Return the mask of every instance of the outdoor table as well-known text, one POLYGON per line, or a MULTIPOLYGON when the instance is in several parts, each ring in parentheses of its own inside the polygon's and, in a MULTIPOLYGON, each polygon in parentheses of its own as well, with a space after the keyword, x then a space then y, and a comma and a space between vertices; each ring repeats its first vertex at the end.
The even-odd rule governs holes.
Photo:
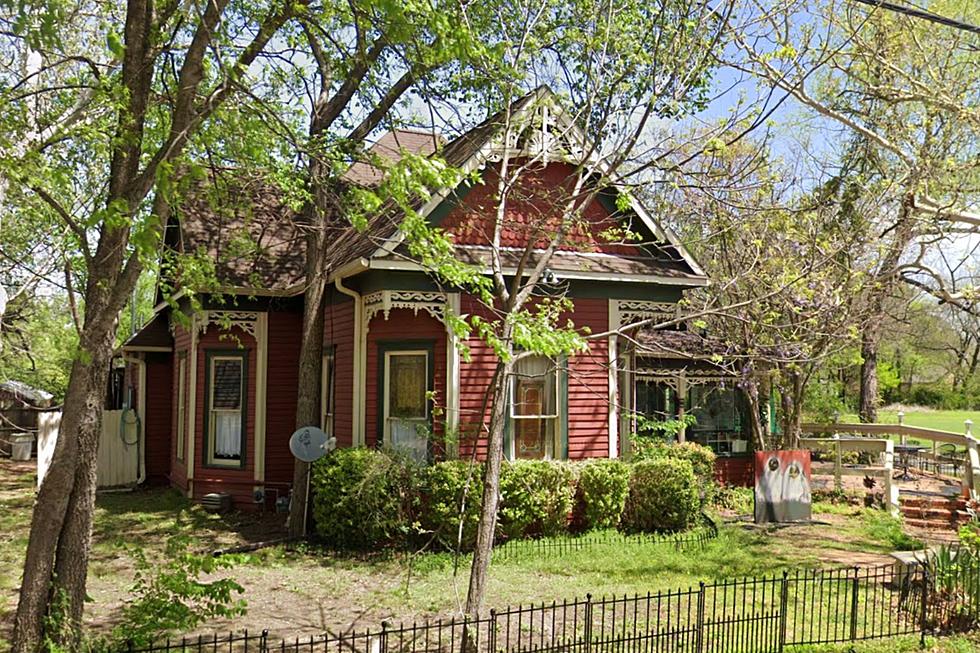
POLYGON ((903 473, 893 478, 905 481, 915 480, 916 477, 909 473, 909 459, 912 454, 917 453, 927 448, 923 445, 901 444, 894 444, 894 451, 899 454, 901 464, 903 468, 903 473))

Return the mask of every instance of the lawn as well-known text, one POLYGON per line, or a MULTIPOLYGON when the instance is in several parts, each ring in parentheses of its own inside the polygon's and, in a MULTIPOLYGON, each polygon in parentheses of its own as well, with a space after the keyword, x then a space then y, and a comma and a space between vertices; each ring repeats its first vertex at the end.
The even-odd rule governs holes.
MULTIPOLYGON (((700 582, 776 573, 786 569, 874 565, 888 562, 887 553, 903 543, 901 528, 880 513, 847 506, 816 504, 817 525, 758 529, 738 522, 723 525, 719 537, 700 549, 683 551, 657 544, 603 545, 559 555, 519 556, 493 564, 487 600, 489 606, 537 603, 591 594, 595 597, 653 592, 695 586, 700 582)), ((275 545, 245 556, 243 564, 229 572, 244 588, 249 608, 247 616, 204 624, 202 632, 266 628, 278 635, 303 635, 344 627, 375 627, 384 619, 395 623, 448 616, 457 611, 465 595, 469 559, 440 554, 352 557, 303 546, 290 549, 275 545)), ((211 515, 170 489, 99 495, 98 499, 86 618, 93 630, 104 632, 118 621, 120 608, 134 579, 132 547, 141 547, 151 559, 160 556, 168 537, 179 532, 192 535, 194 549, 205 552, 242 543, 268 540, 279 532, 282 516, 233 514, 225 516, 211 515)), ((0 559, 0 624, 9 624, 16 600, 33 490, 33 474, 2 461, 0 559)), ((0 641, 10 634, 0 631, 0 641)))
MULTIPOLYGON (((968 419, 972 420, 974 435, 980 436, 980 411, 940 410, 915 406, 905 406, 900 409, 904 412, 903 421, 906 425, 952 432, 957 433, 964 433, 965 428, 964 422, 968 419)), ((895 407, 887 407, 879 411, 878 423, 887 424, 898 424, 897 414, 899 409, 895 407)), ((841 417, 842 422, 852 423, 859 422, 857 414, 848 414, 841 417)))

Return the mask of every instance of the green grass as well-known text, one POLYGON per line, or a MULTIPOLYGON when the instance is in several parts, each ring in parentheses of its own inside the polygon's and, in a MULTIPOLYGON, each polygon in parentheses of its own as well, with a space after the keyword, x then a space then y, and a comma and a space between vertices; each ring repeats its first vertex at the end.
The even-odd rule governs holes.
POLYGON ((831 645, 802 646, 786 647, 787 653, 974 653, 980 649, 980 635, 972 634, 968 635, 943 637, 926 637, 924 649, 920 647, 920 639, 916 636, 909 636, 880 640, 831 645))
MULTIPOLYGON (((815 518, 828 524, 787 528, 752 528, 737 524, 723 526, 719 537, 697 550, 680 550, 654 543, 624 545, 612 534, 609 543, 557 555, 523 556, 495 561, 491 569, 486 605, 500 607, 586 596, 619 596, 688 588, 699 583, 773 574, 786 570, 850 566, 853 552, 882 554, 893 550, 902 536, 900 523, 885 520, 880 512, 850 506, 816 503, 815 518)), ((202 631, 270 628, 284 636, 307 632, 279 615, 306 613, 314 605, 322 619, 313 630, 354 624, 375 627, 383 618, 395 623, 445 616, 457 610, 466 593, 469 558, 440 554, 347 557, 304 545, 290 549, 279 546, 262 549, 249 556, 248 563, 231 571, 244 587, 251 612, 239 620, 206 624, 202 631)), ((133 566, 126 547, 141 546, 150 557, 161 555, 167 538, 178 530, 194 535, 194 550, 207 551, 243 542, 269 539, 269 524, 276 516, 208 514, 172 490, 152 490, 98 496, 88 590, 93 600, 86 608, 88 623, 98 631, 110 628, 133 580, 133 566)), ((0 608, 0 624, 9 624, 15 604, 33 497, 33 477, 5 478, 4 508, 1 512, 0 583, 4 593, 0 608)), ((0 626, 0 647, 5 633, 0 626)))
MULTIPOLYGON (((980 436, 980 411, 939 410, 922 407, 905 407, 903 421, 906 425, 952 432, 961 434, 965 432, 964 422, 968 419, 973 421, 973 431, 974 435, 980 436)), ((897 409, 884 409, 879 411, 878 423, 893 424, 898 424, 897 409)), ((858 421, 858 417, 855 413, 841 416, 841 422, 854 423, 858 421)))

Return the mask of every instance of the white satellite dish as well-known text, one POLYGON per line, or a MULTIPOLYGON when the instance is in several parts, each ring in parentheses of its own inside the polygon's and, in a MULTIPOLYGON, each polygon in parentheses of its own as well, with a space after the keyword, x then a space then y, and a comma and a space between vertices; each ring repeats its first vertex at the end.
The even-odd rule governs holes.
POLYGON ((289 443, 290 450, 295 457, 304 462, 313 462, 335 448, 336 444, 336 439, 327 435, 322 429, 312 426, 307 426, 296 430, 290 438, 289 443))

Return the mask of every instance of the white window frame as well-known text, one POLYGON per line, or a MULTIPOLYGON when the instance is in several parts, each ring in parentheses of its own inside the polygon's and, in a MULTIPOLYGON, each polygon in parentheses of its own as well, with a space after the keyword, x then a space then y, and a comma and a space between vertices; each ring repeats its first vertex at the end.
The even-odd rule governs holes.
POLYGON ((245 452, 247 433, 246 417, 247 413, 247 352, 240 354, 218 354, 206 356, 208 379, 208 394, 207 398, 208 422, 208 435, 207 465, 215 467, 244 468, 245 462, 245 452), (224 360, 237 361, 240 365, 241 374, 240 389, 240 407, 236 409, 214 409, 213 405, 215 384, 214 379, 216 363, 224 360), (213 415, 220 413, 238 413, 241 417, 241 431, 239 435, 239 453, 237 458, 220 458, 215 455, 216 440, 215 433, 216 421, 213 415))
POLYGON ((186 375, 187 359, 187 354, 182 352, 178 355, 177 374, 178 372, 176 419, 177 424, 176 435, 176 459, 185 463, 186 451, 185 439, 187 435, 187 413, 186 409, 187 401, 186 375))
POLYGON ((334 436, 335 376, 335 352, 333 346, 328 346, 329 352, 324 354, 322 360, 321 393, 321 429, 329 436, 334 436))
POLYGON ((551 370, 540 377, 543 378, 549 374, 553 374, 553 400, 554 410, 553 414, 519 415, 515 413, 516 399, 516 389, 519 379, 524 376, 514 371, 511 376, 508 395, 509 399, 508 414, 511 421, 509 444, 507 455, 509 460, 517 460, 517 421, 522 420, 550 420, 552 424, 552 434, 545 442, 544 460, 552 460, 560 458, 556 453, 559 447, 561 421, 560 423, 561 411, 559 385, 559 367, 556 361, 543 356, 532 357, 548 361, 551 370))
MULTIPOLYGON (((406 349, 404 350, 394 350, 386 351, 384 355, 384 373, 382 402, 383 420, 383 441, 386 446, 391 444, 391 420, 396 419, 389 415, 390 395, 390 389, 391 361, 393 356, 421 356, 425 359, 426 365, 424 376, 427 389, 427 393, 431 390, 428 386, 431 372, 430 367, 432 363, 429 349, 406 349)), ((430 415, 429 402, 427 398, 424 402, 424 416, 420 418, 396 418, 407 421, 418 421, 423 424, 428 425, 430 421, 430 415)))

